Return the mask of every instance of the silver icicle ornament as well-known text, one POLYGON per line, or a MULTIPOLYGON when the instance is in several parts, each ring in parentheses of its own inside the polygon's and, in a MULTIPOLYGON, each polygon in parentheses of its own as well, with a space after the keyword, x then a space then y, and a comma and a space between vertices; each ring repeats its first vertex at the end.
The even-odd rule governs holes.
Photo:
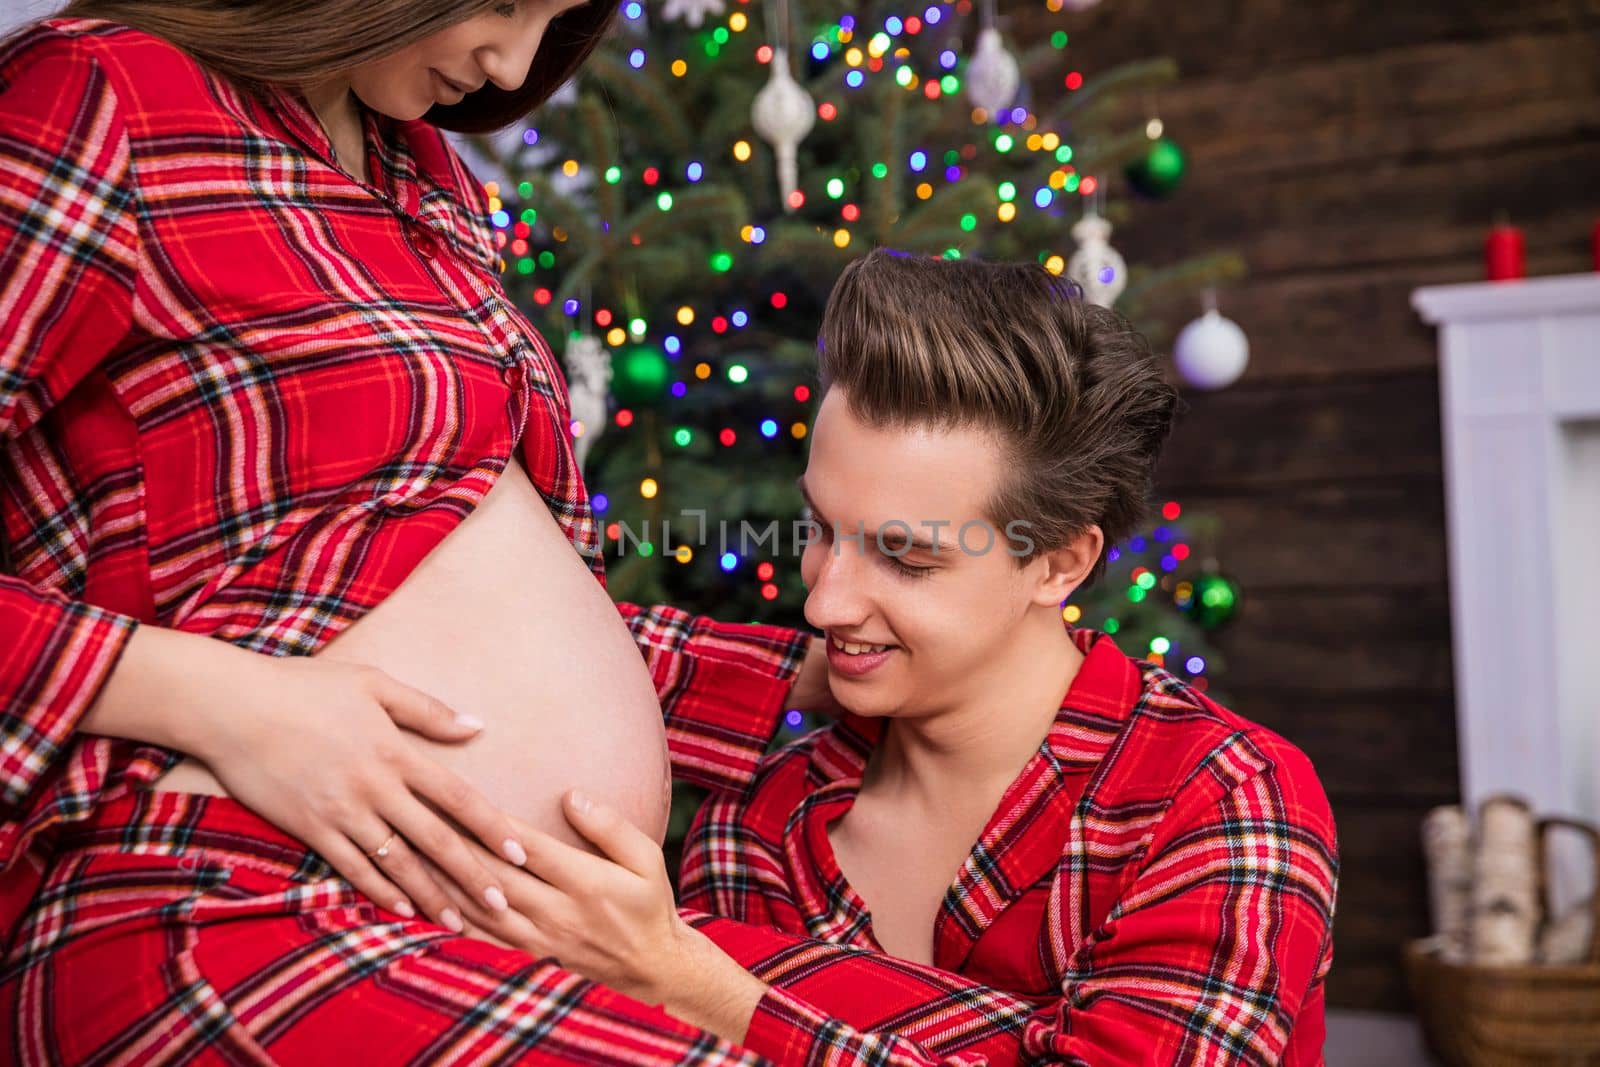
POLYGON ((797 164, 797 147, 814 126, 816 116, 814 103, 810 95, 793 79, 785 50, 776 50, 771 61, 772 70, 768 82, 757 94, 752 105, 751 119, 756 132, 773 147, 777 158, 781 196, 785 213, 794 211, 791 198, 798 185, 797 164))

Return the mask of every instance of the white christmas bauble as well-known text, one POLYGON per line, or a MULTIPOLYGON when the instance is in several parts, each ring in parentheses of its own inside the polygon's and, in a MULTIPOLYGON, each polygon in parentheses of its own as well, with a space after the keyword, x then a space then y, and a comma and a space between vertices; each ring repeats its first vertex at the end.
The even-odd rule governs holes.
POLYGON ((574 451, 580 470, 588 452, 607 427, 607 400, 612 372, 610 353, 596 336, 580 335, 569 340, 564 353, 569 387, 570 416, 575 426, 574 451))
POLYGON ((751 115, 756 132, 773 147, 777 158, 782 201, 785 212, 794 211, 789 197, 797 187, 797 147, 813 127, 816 117, 815 105, 811 97, 795 80, 790 72, 787 54, 778 50, 772 58, 770 79, 754 98, 751 115))
POLYGON ((1127 284, 1125 259, 1108 243, 1112 227, 1110 222, 1098 214, 1088 214, 1073 225, 1071 232, 1078 246, 1066 265, 1065 274, 1082 288, 1086 299, 1095 304, 1106 307, 1112 306, 1127 284))
POLYGON ((1185 382, 1197 388, 1211 390, 1223 388, 1232 384, 1241 376, 1248 362, 1249 345, 1244 330, 1213 308, 1185 326, 1176 339, 1173 350, 1175 363, 1185 382))
POLYGON ((977 107, 982 108, 991 115, 1010 107, 1016 98, 1021 78, 1018 60, 1004 47, 997 29, 989 27, 980 31, 974 54, 968 66, 966 83, 969 100, 977 107))
POLYGON ((662 8, 662 16, 669 20, 680 19, 692 28, 698 28, 708 14, 720 15, 724 10, 723 0, 666 0, 662 8))

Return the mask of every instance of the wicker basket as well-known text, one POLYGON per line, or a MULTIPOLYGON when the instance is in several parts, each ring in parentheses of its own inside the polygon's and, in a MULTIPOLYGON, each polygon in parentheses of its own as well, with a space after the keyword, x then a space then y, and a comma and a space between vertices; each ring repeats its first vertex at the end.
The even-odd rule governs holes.
MULTIPOLYGON (((1600 892, 1596 891, 1596 919, 1587 963, 1575 965, 1475 965, 1444 962, 1432 940, 1413 941, 1406 945, 1405 968, 1429 1049, 1450 1067, 1600 1067, 1600 892)), ((1544 851, 1547 831, 1560 826, 1586 834, 1595 848, 1597 886, 1600 890, 1600 831, 1589 824, 1568 819, 1550 818, 1538 822, 1542 901, 1548 914, 1548 885, 1544 884, 1544 851)))

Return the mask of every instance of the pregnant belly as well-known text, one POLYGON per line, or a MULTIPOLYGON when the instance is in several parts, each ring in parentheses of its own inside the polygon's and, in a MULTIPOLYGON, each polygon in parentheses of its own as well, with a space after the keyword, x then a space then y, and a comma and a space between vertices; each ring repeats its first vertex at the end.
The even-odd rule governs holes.
MULTIPOLYGON (((505 811, 568 841, 578 841, 560 813, 559 797, 573 786, 616 806, 659 842, 664 836, 669 805, 669 774, 661 710, 642 657, 616 609, 554 519, 519 462, 512 461, 477 509, 427 555, 390 596, 317 651, 319 657, 369 664, 487 723, 478 735, 465 743, 441 744, 408 732, 404 736, 426 755, 462 775, 505 811)), ((154 784, 154 788, 226 794, 202 763, 187 757, 154 784)))

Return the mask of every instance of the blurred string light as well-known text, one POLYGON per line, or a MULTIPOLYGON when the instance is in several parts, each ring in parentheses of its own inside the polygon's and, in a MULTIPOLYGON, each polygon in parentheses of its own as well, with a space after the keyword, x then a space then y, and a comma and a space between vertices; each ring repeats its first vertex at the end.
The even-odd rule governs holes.
MULTIPOLYGON (((1212 610, 1232 608, 1232 584, 1209 570, 1190 579, 1179 580, 1173 573, 1193 552, 1176 525, 1184 510, 1176 501, 1168 501, 1159 508, 1161 524, 1107 550, 1107 564, 1119 564, 1127 569, 1123 591, 1128 605, 1137 605, 1157 596, 1168 596, 1173 607, 1186 614, 1204 630, 1216 625, 1194 611, 1196 598, 1205 597, 1212 610)), ((1158 632, 1148 637, 1145 646, 1128 650, 1150 662, 1187 677, 1189 683, 1203 690, 1209 685, 1205 676, 1209 666, 1205 657, 1182 652, 1175 634, 1158 632)), ((1114 613, 1103 619, 1086 618, 1083 608, 1073 602, 1062 606, 1062 618, 1070 625, 1089 625, 1115 636, 1131 623, 1114 613)), ((1114 583, 1117 579, 1108 571, 1107 580, 1114 583)))
MULTIPOLYGON (((889 14, 877 26, 864 26, 854 15, 845 15, 812 40, 810 55, 817 63, 837 63, 843 95, 818 101, 818 116, 826 122, 838 119, 841 107, 874 76, 888 75, 900 86, 942 106, 962 88, 962 56, 949 47, 937 51, 929 68, 921 70, 903 42, 972 9, 968 0, 925 5, 919 12, 889 14)), ((1055 130, 1039 129, 1039 116, 1017 106, 994 116, 972 109, 968 118, 984 131, 958 147, 914 146, 904 158, 903 172, 921 177, 912 192, 920 200, 932 199, 936 180, 948 185, 973 180, 971 166, 982 146, 1002 155, 1020 151, 1049 155, 1054 165, 1042 183, 1020 198, 1014 181, 996 181, 997 217, 1003 224, 1015 220, 1019 202, 1041 211, 1059 211, 1062 196, 1092 194, 1096 183, 1074 169, 1073 150, 1055 130)), ((519 274, 555 269, 559 259, 551 249, 535 252, 528 246, 539 215, 530 205, 514 217, 502 202, 496 183, 486 183, 497 248, 508 249, 519 274)), ((684 304, 677 309, 669 329, 690 329, 699 321, 719 333, 750 327, 754 317, 742 307, 725 314, 684 304)), ((1160 559, 1130 579, 1129 601, 1151 595, 1157 570, 1169 574, 1188 557, 1188 547, 1180 542, 1165 546, 1160 559)), ((626 329, 604 308, 593 316, 613 347, 650 337, 652 324, 639 315, 626 317, 626 329)), ((776 411, 752 421, 759 440, 804 439, 808 423, 776 411)), ((826 176, 824 189, 843 223, 858 224, 862 213, 846 177, 826 176)), ((748 15, 737 10, 710 33, 704 52, 714 62, 734 35, 749 28, 748 15)), ((673 398, 686 397, 691 383, 709 380, 714 369, 703 360, 668 386, 673 398)), ((749 163, 755 151, 749 138, 738 138, 728 150, 734 166, 749 163)), ((682 359, 686 342, 674 332, 658 342, 668 360, 682 359)), ((696 159, 685 166, 681 180, 692 185, 708 178, 708 164, 696 159)), ((766 240, 766 229, 751 222, 739 231, 742 243, 757 247, 766 240)), ((722 371, 736 389, 749 382, 749 368, 735 362, 722 371)), ((1054 275, 1064 271, 1063 254, 1044 248, 1038 259, 1054 275)), ((734 255, 724 250, 712 253, 711 270, 724 274, 734 268, 734 255)), ((659 212, 672 212, 677 204, 671 188, 658 188, 654 201, 659 212)), ((675 79, 689 76, 691 57, 673 56, 667 68, 675 79)), ((626 56, 631 69, 642 70, 650 63, 646 47, 634 47, 626 56)), ((629 180, 629 170, 611 165, 600 177, 613 186, 629 180)), ((732 448, 741 439, 734 427, 723 427, 714 439, 721 447, 732 448)), ((561 313, 574 320, 584 313, 582 302, 569 296, 561 301, 561 313)), ((641 0, 625 0, 623 17, 637 22, 646 14, 641 0)), ((677 427, 671 438, 681 448, 691 447, 697 438, 689 427, 677 427)), ((763 564, 762 595, 770 600, 778 595, 769 564, 763 564)), ((842 249, 852 245, 852 230, 841 224, 833 229, 833 244, 842 249)), ((890 164, 880 159, 863 168, 873 181, 887 178, 890 164)), ((647 187, 663 182, 661 170, 647 165, 636 174, 647 187)), ((639 494, 649 500, 662 489, 656 477, 639 482, 639 494)), ((1189 656, 1181 661, 1190 675, 1200 675, 1206 667, 1203 657, 1189 656)), ((580 160, 568 158, 560 164, 561 173, 575 178, 584 171, 580 160)), ((1169 638, 1152 641, 1150 656, 1166 656, 1173 650, 1169 638)), ((1070 70, 1061 82, 1070 92, 1083 86, 1082 73, 1070 70)), ((686 565, 694 556, 685 545, 662 550, 686 565)), ((774 312, 786 309, 787 294, 775 291, 766 298, 774 312)), ((979 219, 969 212, 958 220, 963 232, 975 232, 979 219)), ((548 287, 537 287, 533 299, 542 306, 556 299, 548 287)), ((733 572, 740 560, 728 552, 716 560, 723 570, 733 572)), ((764 43, 754 50, 758 64, 770 63, 773 49, 764 43)), ((1058 29, 1049 39, 1056 50, 1066 48, 1069 35, 1058 29)), ((610 505, 606 493, 596 493, 591 503, 597 515, 610 505)), ((804 385, 793 388, 795 403, 808 404, 811 391, 804 385)), ((523 182, 515 190, 524 203, 536 193, 531 183, 523 182)), ((530 127, 521 133, 525 145, 538 145, 540 132, 530 127)), ((622 428, 634 425, 631 411, 620 411, 616 420, 622 428)), ((1045 0, 1051 11, 1062 10, 1062 0, 1045 0)), ((944 258, 960 259, 961 249, 948 248, 944 258)), ((1119 624, 1115 618, 1106 620, 1106 630, 1114 633, 1119 624)), ((803 206, 806 194, 796 191, 794 206, 803 206)), ((551 236, 560 244, 567 235, 556 229, 551 236)), ((573 424, 574 436, 584 432, 581 423, 573 424)))
MULTIPOLYGON (((927 99, 937 101, 960 90, 960 56, 953 48, 939 50, 932 71, 915 70, 910 50, 896 42, 920 35, 926 28, 972 11, 970 1, 958 0, 885 15, 876 27, 866 27, 854 14, 846 14, 813 38, 810 56, 821 63, 843 56, 845 89, 863 88, 868 75, 891 70, 896 81, 910 90, 921 86, 927 99)), ((1016 138, 999 127, 1009 124, 1030 131, 1024 143, 1027 151, 1053 153, 1058 166, 1032 195, 1031 205, 1042 212, 1057 208, 1059 195, 1091 195, 1094 182, 1077 174, 1071 164, 1072 150, 1055 131, 1034 131, 1038 119, 1025 108, 1016 107, 993 117, 976 108, 970 115, 975 124, 995 123, 988 136, 995 151, 1009 154, 1016 146, 1016 138)), ((510 249, 517 272, 526 275, 555 265, 529 256, 528 240, 536 215, 531 209, 523 213, 522 228, 509 243, 504 232, 513 221, 491 194, 497 247, 510 249)), ((734 11, 710 33, 706 53, 714 59, 731 38, 750 26, 745 11, 734 11)), ((972 158, 972 144, 945 153, 944 181, 951 184, 964 179, 965 173, 952 157, 972 158)), ((909 172, 921 175, 930 164, 930 152, 919 147, 908 156, 909 172)), ((731 146, 735 162, 746 163, 753 157, 753 146, 743 137, 731 146)), ((623 17, 637 22, 646 12, 640 0, 626 0, 623 17)), ((648 60, 646 47, 634 47, 626 57, 633 69, 642 69, 648 60)), ((826 99, 817 105, 825 122, 838 117, 838 103, 826 99)), ((674 77, 686 77, 690 67, 681 55, 673 59, 669 68, 674 77)), ((693 162, 684 178, 697 183, 706 176, 703 163, 693 162)), ((1082 87, 1082 73, 1071 70, 1062 80, 1068 91, 1082 87)), ((1049 40, 1053 48, 1063 50, 1070 40, 1066 31, 1055 30, 1049 40)), ((850 203, 840 209, 846 223, 859 221, 860 208, 850 203)), ((582 171, 578 160, 567 159, 560 170, 570 178, 582 171)), ((618 184, 626 175, 614 165, 602 176, 609 184, 618 184)), ((925 201, 933 196, 933 186, 923 182, 914 187, 914 195, 925 201)), ((849 232, 839 227, 833 238, 837 248, 849 247, 849 232)), ((995 217, 1003 224, 1015 220, 1015 206, 998 210, 995 217)), ((668 190, 657 201, 660 211, 672 211, 674 200, 668 190)), ((772 48, 764 44, 756 49, 757 62, 770 63, 772 48)), ((537 144, 540 136, 536 127, 523 131, 524 143, 537 144)), ((758 245, 764 236, 757 227, 745 241, 758 245)), ((516 191, 525 198, 532 195, 532 186, 523 182, 516 191)), ((873 167, 874 177, 884 177, 888 170, 881 162, 873 167)), ((645 184, 655 184, 655 168, 646 168, 645 184)), ((1046 0, 1050 11, 1062 11, 1061 0, 1046 0)), ((830 199, 843 198, 829 184, 830 199)), ((797 191, 795 207, 804 203, 803 194, 797 191)))

